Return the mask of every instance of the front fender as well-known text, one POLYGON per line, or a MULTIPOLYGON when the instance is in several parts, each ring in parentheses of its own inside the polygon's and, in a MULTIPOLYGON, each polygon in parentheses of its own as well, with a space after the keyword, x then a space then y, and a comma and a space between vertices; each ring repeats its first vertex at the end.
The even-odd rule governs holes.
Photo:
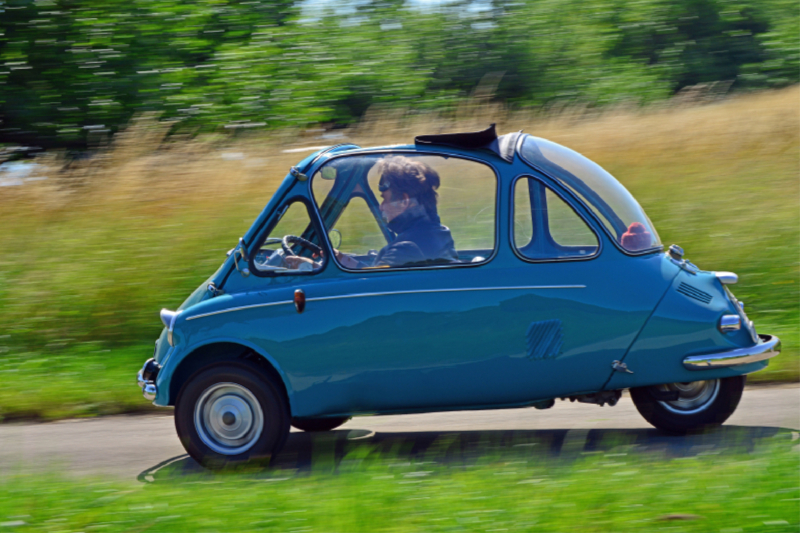
POLYGON ((170 348, 164 359, 164 363, 158 374, 156 382, 157 388, 157 394, 153 403, 158 406, 165 406, 174 405, 176 398, 170 397, 171 383, 177 369, 198 350, 204 347, 215 344, 235 344, 247 348, 264 359, 276 371, 283 383, 289 403, 290 412, 293 412, 292 407, 294 403, 294 392, 284 371, 273 357, 257 345, 244 339, 232 337, 221 337, 208 338, 188 346, 178 346, 170 348))

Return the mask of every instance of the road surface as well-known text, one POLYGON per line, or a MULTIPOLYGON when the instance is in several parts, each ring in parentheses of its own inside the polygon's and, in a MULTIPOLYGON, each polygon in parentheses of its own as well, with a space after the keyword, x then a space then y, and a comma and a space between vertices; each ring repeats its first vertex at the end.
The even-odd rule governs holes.
MULTIPOLYGON (((507 450, 529 449, 532 453, 562 456, 619 448, 675 456, 749 451, 763 439, 778 438, 793 446, 800 437, 800 385, 783 385, 768 387, 748 387, 737 410, 722 428, 706 434, 683 437, 665 435, 651 428, 640 416, 626 394, 615 408, 558 401, 550 410, 519 409, 366 417, 355 418, 336 431, 323 434, 309 434, 293 431, 284 449, 276 460, 276 469, 303 469, 325 454, 338 459, 363 446, 388 450, 392 453, 445 462, 449 459, 461 460, 488 454, 499 457, 507 450)), ((176 435, 170 409, 162 415, 119 416, 47 423, 19 423, 0 425, 0 476, 39 471, 65 471, 71 475, 119 478, 151 482, 160 477, 204 472, 185 452, 176 435)))

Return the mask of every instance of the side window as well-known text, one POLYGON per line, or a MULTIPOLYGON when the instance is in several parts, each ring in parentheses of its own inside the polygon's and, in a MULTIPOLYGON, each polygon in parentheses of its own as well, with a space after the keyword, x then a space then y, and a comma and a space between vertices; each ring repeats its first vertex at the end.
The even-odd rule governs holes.
POLYGON ((305 204, 300 201, 294 201, 279 209, 279 220, 264 239, 252 260, 252 266, 256 273, 265 274, 297 274, 301 272, 315 272, 322 268, 324 259, 318 236, 311 221, 305 204))
POLYGON ((579 215, 557 194, 541 182, 532 178, 523 178, 516 181, 514 191, 514 209, 513 242, 517 250, 523 257, 534 260, 572 259, 593 256, 598 250, 599 242, 595 233, 579 215))
POLYGON ((335 261, 346 269, 361 270, 459 265, 485 262, 494 253, 497 179, 494 171, 487 165, 455 157, 412 154, 369 154, 334 159, 325 164, 312 178, 312 191, 326 230, 331 236, 336 253, 335 261))

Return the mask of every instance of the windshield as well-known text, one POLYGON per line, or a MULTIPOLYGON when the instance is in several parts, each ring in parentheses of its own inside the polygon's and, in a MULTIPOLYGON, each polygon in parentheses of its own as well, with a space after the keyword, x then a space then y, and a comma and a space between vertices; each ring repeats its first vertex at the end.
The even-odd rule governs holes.
POLYGON ((568 148, 544 139, 527 136, 522 144, 520 155, 528 164, 547 173, 557 179, 580 197, 593 211, 620 245, 625 249, 632 252, 640 251, 662 245, 651 222, 639 204, 623 185, 601 167, 587 158, 568 148))

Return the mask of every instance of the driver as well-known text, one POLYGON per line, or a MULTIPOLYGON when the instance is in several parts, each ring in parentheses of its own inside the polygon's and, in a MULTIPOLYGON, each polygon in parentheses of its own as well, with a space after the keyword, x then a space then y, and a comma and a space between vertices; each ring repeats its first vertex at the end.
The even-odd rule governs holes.
MULTIPOLYGON (((371 262, 359 261, 351 256, 335 251, 336 256, 340 263, 347 268, 355 269, 406 266, 454 262, 458 260, 450 230, 440 223, 437 207, 437 190, 440 184, 440 176, 430 166, 404 156, 391 156, 382 160, 375 166, 380 176, 379 189, 382 200, 380 207, 382 217, 391 231, 396 234, 395 239, 380 250, 371 262)), ((305 257, 290 258, 291 262, 311 261, 305 257)), ((296 264, 289 267, 296 268, 296 264)))

